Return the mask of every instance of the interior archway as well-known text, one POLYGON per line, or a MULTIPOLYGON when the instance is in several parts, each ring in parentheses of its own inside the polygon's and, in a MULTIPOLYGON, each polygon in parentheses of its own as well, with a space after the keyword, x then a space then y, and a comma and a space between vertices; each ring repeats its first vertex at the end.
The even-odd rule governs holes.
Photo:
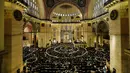
POLYGON ((104 20, 103 20, 99 22, 98 22, 96 30, 97 41, 97 45, 105 46, 103 45, 108 46, 106 48, 110 50, 109 47, 110 46, 109 43, 110 38, 109 33, 109 27, 108 23, 104 20))
POLYGON ((27 22, 24 28, 24 32, 32 32, 33 28, 32 24, 29 22, 27 22))
POLYGON ((108 24, 104 21, 100 21, 97 25, 97 33, 108 33, 109 32, 109 28, 108 24))
POLYGON ((80 22, 78 21, 82 20, 83 17, 81 12, 75 5, 68 3, 63 3, 55 7, 52 11, 50 15, 50 20, 51 18, 52 22, 80 22))

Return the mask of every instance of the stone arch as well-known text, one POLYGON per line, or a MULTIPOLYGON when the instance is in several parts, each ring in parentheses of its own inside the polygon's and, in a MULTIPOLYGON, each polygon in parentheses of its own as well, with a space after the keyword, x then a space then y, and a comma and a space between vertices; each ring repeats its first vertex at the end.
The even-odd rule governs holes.
POLYGON ((26 23, 26 20, 23 26, 23 30, 28 27, 31 29, 30 32, 39 32, 40 30, 40 23, 35 22, 31 21, 27 21, 26 23))
POLYGON ((96 33, 98 39, 96 40, 98 41, 100 45, 109 44, 110 37, 109 34, 109 25, 106 20, 102 19, 101 21, 97 22, 96 33))
POLYGON ((79 8, 79 10, 82 14, 83 16, 83 11, 82 10, 76 3, 70 2, 60 2, 56 4, 50 9, 48 17, 50 17, 51 14, 56 7, 64 3, 71 4, 71 5, 76 7, 78 10, 79 8))
POLYGON ((32 24, 29 22, 27 22, 24 27, 23 30, 24 28, 24 32, 32 32, 33 28, 32 24))
POLYGON ((102 20, 98 22, 97 25, 96 29, 97 31, 95 32, 100 33, 109 33, 109 24, 104 20, 102 20))

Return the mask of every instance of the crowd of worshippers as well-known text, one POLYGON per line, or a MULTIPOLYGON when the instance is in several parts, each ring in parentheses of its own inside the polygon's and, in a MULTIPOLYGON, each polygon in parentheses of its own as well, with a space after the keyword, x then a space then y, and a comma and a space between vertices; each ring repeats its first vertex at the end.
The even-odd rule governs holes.
POLYGON ((75 58, 85 55, 86 51, 87 52, 85 48, 76 48, 66 47, 60 46, 58 47, 54 48, 56 47, 52 47, 49 49, 47 49, 45 56, 47 56, 47 55, 52 57, 59 58, 75 58))
MULTIPOLYGON (((110 51, 109 49, 101 48, 103 49, 98 49, 98 50, 93 47, 85 48, 87 52, 86 54, 80 57, 74 58, 57 58, 49 56, 46 56, 47 49, 45 48, 40 48, 28 47, 24 47, 23 50, 23 60, 25 64, 26 62, 26 66, 24 66, 23 71, 23 73, 94 73, 92 72, 97 73, 110 73, 110 71, 106 64, 106 61, 110 62, 110 51)), ((59 44, 57 45, 52 45, 53 48, 54 48, 58 46, 59 44)), ((78 47, 79 49, 81 48, 79 47, 78 47)), ((63 42, 62 44, 64 45, 63 42)), ((51 49, 53 50, 55 49, 53 49, 51 49)), ((58 56, 60 56, 59 54, 58 56)))

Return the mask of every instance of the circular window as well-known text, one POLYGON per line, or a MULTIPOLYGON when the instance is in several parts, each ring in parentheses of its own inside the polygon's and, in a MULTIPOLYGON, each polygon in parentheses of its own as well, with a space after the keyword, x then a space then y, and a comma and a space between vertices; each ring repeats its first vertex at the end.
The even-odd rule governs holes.
POLYGON ((15 19, 18 21, 21 21, 22 19, 22 15, 21 11, 17 10, 15 10, 13 14, 15 19))
POLYGON ((118 11, 116 10, 112 10, 110 14, 111 21, 112 20, 113 20, 117 19, 118 15, 118 11))

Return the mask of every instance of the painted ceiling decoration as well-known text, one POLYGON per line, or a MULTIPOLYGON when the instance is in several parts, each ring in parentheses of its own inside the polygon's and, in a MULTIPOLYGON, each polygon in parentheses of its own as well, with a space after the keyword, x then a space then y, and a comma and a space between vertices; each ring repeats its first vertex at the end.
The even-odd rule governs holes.
POLYGON ((85 7, 86 3, 86 0, 77 0, 77 4, 81 7, 85 7))
POLYGON ((67 9, 72 8, 72 6, 68 5, 63 5, 61 6, 60 7, 60 8, 67 9))
POLYGON ((46 0, 46 3, 48 7, 53 7, 55 3, 55 1, 53 0, 46 0))
POLYGON ((71 2, 69 3, 73 2, 77 4, 78 5, 80 6, 78 7, 85 7, 86 3, 86 0, 46 0, 46 3, 48 7, 52 7, 59 2, 71 2))

